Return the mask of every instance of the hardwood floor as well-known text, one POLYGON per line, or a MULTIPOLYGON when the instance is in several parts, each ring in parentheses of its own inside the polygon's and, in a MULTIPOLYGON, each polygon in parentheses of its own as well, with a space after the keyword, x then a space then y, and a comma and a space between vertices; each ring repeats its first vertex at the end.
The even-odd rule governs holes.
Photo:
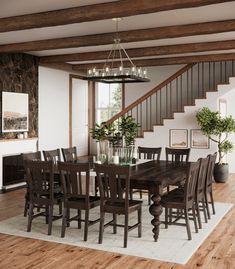
MULTIPOLYGON (((204 269, 235 269, 235 208, 233 207, 208 238, 201 246, 185 266, 153 260, 129 256, 89 249, 71 246, 67 245, 32 239, 0 234, 0 269, 6 269, 17 268, 21 269, 64 268, 68 269, 75 268, 84 269, 88 268, 97 269, 133 269, 154 269, 158 268, 163 269, 203 268, 204 269)), ((24 190, 19 190, 3 194, 0 194, 0 220, 2 220, 22 213, 24 202, 24 190)), ((214 189, 214 195, 216 201, 235 203, 235 175, 232 175, 227 184, 215 184, 214 189)))

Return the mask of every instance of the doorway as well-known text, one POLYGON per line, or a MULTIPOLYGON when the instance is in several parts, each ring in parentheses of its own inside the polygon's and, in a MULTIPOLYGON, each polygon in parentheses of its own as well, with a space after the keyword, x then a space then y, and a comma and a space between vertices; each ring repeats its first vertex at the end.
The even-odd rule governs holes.
POLYGON ((88 114, 88 82, 82 79, 78 76, 70 75, 70 94, 69 92, 70 98, 70 147, 76 146, 78 156, 87 156, 89 153, 89 149, 88 145, 89 139, 88 114))

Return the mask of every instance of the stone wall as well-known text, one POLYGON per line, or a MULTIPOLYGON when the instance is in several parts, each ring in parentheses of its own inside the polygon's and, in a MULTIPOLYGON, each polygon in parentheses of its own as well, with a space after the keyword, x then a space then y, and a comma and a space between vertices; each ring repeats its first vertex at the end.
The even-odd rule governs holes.
POLYGON ((0 139, 11 139, 16 137, 17 133, 2 133, 2 91, 8 92, 27 93, 29 94, 29 128, 28 137, 38 137, 38 57, 30 55, 24 54, 0 54, 0 120, 0 139))

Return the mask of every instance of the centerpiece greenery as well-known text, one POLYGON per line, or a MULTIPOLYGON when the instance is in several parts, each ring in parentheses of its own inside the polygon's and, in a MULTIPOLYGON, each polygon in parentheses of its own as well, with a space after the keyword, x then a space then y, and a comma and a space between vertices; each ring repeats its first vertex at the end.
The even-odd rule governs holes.
POLYGON ((228 134, 235 132, 235 119, 230 116, 222 118, 218 111, 215 112, 206 107, 205 107, 197 112, 196 117, 198 123, 202 130, 204 134, 208 136, 209 139, 217 144, 219 160, 215 167, 218 172, 220 178, 216 178, 216 174, 214 174, 215 180, 220 181, 220 180, 224 182, 228 176, 228 164, 223 163, 223 158, 226 154, 234 149, 234 146, 232 142, 228 140, 228 134), (223 169, 223 173, 222 170, 220 170, 223 169))

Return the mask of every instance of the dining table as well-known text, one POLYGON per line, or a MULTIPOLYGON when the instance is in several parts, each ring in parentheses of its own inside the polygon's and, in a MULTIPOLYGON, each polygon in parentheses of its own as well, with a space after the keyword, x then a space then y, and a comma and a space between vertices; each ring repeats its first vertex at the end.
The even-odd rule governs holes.
MULTIPOLYGON (((164 194, 168 186, 185 181, 190 162, 175 162, 163 160, 139 160, 134 164, 130 164, 130 188, 140 190, 146 190, 150 192, 152 201, 149 207, 149 211, 153 218, 151 222, 153 229, 152 229, 154 241, 157 242, 159 235, 161 221, 160 220, 160 216, 162 213, 161 198, 164 194)), ((85 163, 89 162, 94 169, 92 158, 85 158, 76 161, 79 163, 85 163)), ((96 174, 95 170, 91 169, 90 173, 90 177, 95 178, 96 174)), ((93 186, 94 189, 94 183, 93 186)))

